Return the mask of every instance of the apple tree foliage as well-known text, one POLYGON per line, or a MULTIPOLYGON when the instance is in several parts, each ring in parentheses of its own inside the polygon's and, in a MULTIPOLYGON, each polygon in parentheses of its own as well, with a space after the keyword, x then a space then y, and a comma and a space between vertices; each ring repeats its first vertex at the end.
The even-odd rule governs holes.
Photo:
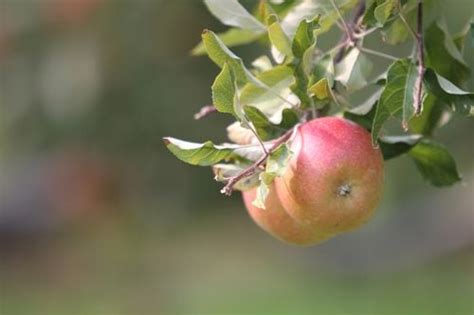
POLYGON ((472 73, 462 55, 465 45, 474 45, 474 20, 468 21, 464 30, 455 36, 448 32, 434 0, 261 0, 251 12, 236 0, 203 0, 209 11, 230 29, 222 33, 204 30, 201 43, 192 50, 193 55, 206 55, 221 69, 211 87, 213 105, 202 109, 199 117, 216 112, 232 115, 236 122, 227 128, 228 136, 232 143, 215 144, 210 141, 203 143, 193 143, 169 137, 164 138, 165 145, 178 159, 193 165, 212 166, 216 180, 225 183, 222 193, 230 194, 233 189, 244 190, 257 187, 257 198, 253 203, 262 205, 268 192, 268 186, 276 176, 281 176, 292 153, 287 145, 298 125, 316 117, 334 115, 354 121, 370 131, 374 146, 379 146, 386 160, 405 154, 411 158, 422 176, 434 186, 449 186, 461 180, 453 158, 445 147, 433 138, 433 130, 448 122, 453 115, 474 116, 474 93, 463 88, 472 73), (268 46, 268 53, 248 62, 243 60, 230 49, 235 46, 249 44, 255 42, 268 46), (317 43, 333 29, 339 29, 342 39, 331 48, 324 50, 317 43), (414 45, 410 56, 393 56, 381 51, 409 41, 414 45), (385 46, 376 51, 365 47, 364 39, 368 36, 381 36, 385 46), (382 73, 372 73, 374 57, 390 60, 388 68, 382 73), (352 104, 352 95, 364 90, 374 91, 362 104, 352 104))

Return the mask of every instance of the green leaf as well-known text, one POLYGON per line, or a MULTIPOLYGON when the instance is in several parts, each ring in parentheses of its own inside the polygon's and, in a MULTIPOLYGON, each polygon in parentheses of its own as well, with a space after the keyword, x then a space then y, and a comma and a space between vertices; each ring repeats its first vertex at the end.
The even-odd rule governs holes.
MULTIPOLYGON (((468 22, 459 33, 455 34, 452 38, 454 43, 456 47, 459 51, 462 54, 466 45, 466 42, 470 40, 469 39, 468 35, 470 31, 474 26, 474 19, 473 17, 472 21, 468 22)), ((474 44, 474 41, 471 42, 474 44)), ((473 33, 471 30, 471 34, 473 33)))
MULTIPOLYGON (((251 31, 242 29, 234 28, 230 29, 217 35, 224 45, 230 47, 242 45, 251 43, 262 37, 263 33, 255 33, 251 31)), ((203 41, 196 46, 192 49, 191 54, 196 56, 206 54, 206 49, 203 41)))
POLYGON ((374 109, 375 109, 375 106, 378 102, 382 94, 383 90, 382 88, 379 88, 364 101, 358 105, 352 108, 347 112, 357 115, 365 115, 367 114, 374 109))
MULTIPOLYGON (((388 19, 382 29, 382 34, 383 40, 387 43, 391 45, 398 45, 406 41, 410 36, 409 30, 406 25, 400 17, 397 14, 394 19, 390 18, 388 19)), ((413 28, 415 28, 416 20, 416 10, 414 10, 417 6, 417 1, 401 1, 401 2, 402 7, 402 11, 409 25, 413 28)), ((425 3, 425 7, 429 3, 425 3)))
POLYGON ((382 93, 382 89, 379 89, 373 94, 365 101, 361 104, 349 110, 344 112, 344 118, 351 120, 362 126, 369 131, 372 129, 373 121, 375 116, 376 110, 376 105, 382 93))
POLYGON ((334 79, 335 73, 334 65, 332 57, 330 55, 326 55, 328 56, 323 57, 319 60, 318 60, 314 66, 313 73, 313 74, 317 81, 323 78, 327 78, 329 86, 332 87, 334 83, 334 79))
POLYGON ((281 144, 275 151, 271 152, 266 162, 265 174, 265 181, 268 185, 272 182, 275 177, 279 177, 283 175, 286 169, 288 162, 292 156, 292 152, 286 144, 281 144))
POLYGON ((289 66, 277 66, 267 71, 262 72, 255 77, 266 86, 265 87, 257 86, 253 84, 246 84, 241 91, 240 100, 243 105, 251 105, 257 108, 261 111, 274 122, 281 120, 281 113, 283 109, 291 106, 284 100, 291 92, 289 88, 294 81, 294 77, 292 75, 292 70, 289 66))
POLYGON ((269 57, 265 55, 263 55, 259 57, 252 62, 252 66, 258 71, 256 72, 261 72, 269 70, 271 70, 273 67, 272 63, 269 57))
POLYGON ((354 47, 336 67, 336 75, 335 79, 345 86, 348 91, 355 91, 367 85, 367 78, 371 71, 373 66, 370 60, 358 49, 354 47))
POLYGON ((275 12, 275 11, 271 5, 269 4, 267 0, 260 0, 258 5, 256 14, 255 14, 257 19, 263 23, 268 25, 268 18, 272 15, 282 16, 275 12))
POLYGON ((424 77, 424 82, 427 89, 434 95, 442 101, 453 107, 454 107, 455 111, 463 115, 472 115, 473 110, 474 106, 474 93, 472 92, 465 91, 461 89, 448 80, 439 75, 431 69, 426 69, 424 77))
MULTIPOLYGON (((330 1, 324 0, 325 1, 302 0, 286 14, 281 23, 283 28, 290 38, 293 37, 300 22, 305 19, 311 19, 318 15, 322 16, 320 21, 321 27, 316 31, 320 34, 326 32, 334 25, 338 18, 338 15, 330 1)), ((353 7, 357 4, 358 0, 334 0, 341 12, 345 12, 353 7)))
MULTIPOLYGON (((261 158, 263 153, 260 143, 242 145, 238 144, 227 144, 216 145, 209 141, 202 143, 197 143, 185 141, 169 137, 164 137, 163 140, 168 149, 179 159, 187 163, 192 165, 209 166, 224 161, 253 162, 261 158)), ((271 144, 266 144, 267 149, 271 144)))
POLYGON ((255 84, 259 84, 259 83, 252 74, 245 66, 242 60, 226 47, 224 43, 220 40, 216 34, 208 30, 204 30, 202 34, 202 39, 209 57, 212 61, 222 68, 226 62, 230 67, 237 82, 239 86, 240 85, 250 82, 255 84))
POLYGON ((439 21, 435 21, 425 32, 424 39, 427 58, 427 66, 431 68, 444 77, 456 84, 462 84, 470 77, 470 70, 463 58, 461 53, 453 41, 445 26, 439 21))
POLYGON ((275 15, 271 15, 269 19, 268 31, 268 35, 271 43, 275 46, 278 51, 291 59, 293 56, 291 45, 291 41, 285 33, 280 24, 277 17, 275 15))
POLYGON ((252 123, 261 139, 265 141, 270 140, 276 138, 298 123, 299 119, 295 112, 291 109, 287 109, 283 110, 282 116, 282 120, 279 124, 275 124, 270 121, 260 110, 255 107, 251 106, 245 106, 244 109, 246 115, 248 119, 252 123))
POLYGON ((292 152, 286 144, 282 144, 275 150, 271 153, 267 159, 265 171, 260 174, 260 185, 257 189, 257 194, 256 198, 252 204, 259 208, 265 209, 265 200, 268 195, 270 189, 269 187, 272 183, 275 177, 279 177, 283 175, 285 171, 289 161, 292 155, 292 152))
POLYGON ((387 81, 379 101, 372 127, 372 140, 375 145, 380 132, 383 125, 387 119, 400 113, 403 113, 403 119, 406 125, 413 114, 414 93, 416 77, 417 77, 416 66, 408 59, 401 59, 393 63, 388 70, 387 81))
MULTIPOLYGON (((382 32, 382 37, 384 41, 388 44, 393 45, 398 45, 404 42, 408 39, 410 34, 408 29, 404 22, 399 18, 387 25, 382 32)), ((413 18, 410 19, 413 20, 414 15, 412 14, 409 16, 413 18)))
POLYGON ((291 86, 291 90, 300 100, 302 109, 312 106, 312 101, 308 93, 309 78, 308 78, 312 71, 313 65, 314 52, 316 45, 316 39, 314 31, 319 25, 318 23, 319 17, 317 17, 312 20, 304 20, 300 22, 293 40, 292 47, 293 54, 295 58, 292 64, 293 72, 295 79, 295 83, 291 86))
POLYGON ((237 114, 234 106, 235 90, 235 80, 227 63, 225 63, 221 71, 216 78, 212 86, 211 85, 213 103, 216 108, 219 112, 232 114, 237 117, 237 114))
POLYGON ((461 180, 461 178, 457 170, 456 163, 445 147, 431 140, 423 139, 413 148, 409 152, 422 176, 432 184, 435 186, 449 186, 461 180))
POLYGON ((388 136, 382 137, 379 141, 380 148, 383 154, 384 160, 388 160, 396 157, 409 151, 421 140, 422 136, 420 135, 405 135, 403 136, 388 136))
POLYGON ((409 128, 411 132, 418 134, 422 134, 428 136, 432 136, 433 132, 438 125, 445 108, 444 103, 432 94, 429 92, 423 101, 423 109, 421 115, 412 118, 409 123, 409 128))
POLYGON ((204 0, 204 2, 208 8, 211 13, 221 21, 224 25, 233 26, 252 31, 256 33, 262 33, 265 31, 265 27, 254 17, 236 0, 204 0))
POLYGON ((386 0, 386 1, 379 5, 374 9, 374 17, 377 21, 380 26, 383 26, 395 10, 398 0, 386 0))
POLYGON ((376 18, 375 17, 375 9, 378 5, 378 2, 376 1, 371 2, 373 3, 367 4, 367 7, 363 17, 362 24, 367 26, 368 27, 372 27, 376 26, 378 22, 376 18))
POLYGON ((209 166, 231 158, 233 155, 233 151, 232 147, 216 146, 210 140, 202 144, 189 142, 169 137, 165 137, 163 140, 168 149, 179 159, 182 161, 192 165, 209 166))
MULTIPOLYGON (((268 195, 270 190, 269 185, 265 184, 263 180, 260 179, 260 183, 256 191, 256 195, 255 199, 252 203, 254 206, 260 209, 266 210, 265 203, 265 201, 268 195)), ((263 174, 261 172, 260 176, 263 174)))
POLYGON ((308 89, 309 92, 315 97, 319 100, 324 100, 329 98, 331 94, 330 89, 327 78, 324 78, 318 81, 310 87, 308 89))
MULTIPOLYGON (((229 178, 234 177, 241 173, 249 165, 245 164, 217 164, 212 166, 213 171, 215 176, 215 180, 221 182, 228 182, 229 178)), ((259 176, 260 172, 257 172, 252 175, 241 179, 233 187, 233 188, 241 191, 245 191, 253 188, 259 186, 259 176)))
POLYGON ((292 44, 292 49, 294 56, 298 58, 303 59, 304 55, 307 51, 309 49, 315 44, 316 39, 314 31, 319 25, 319 17, 315 17, 314 19, 308 20, 305 19, 300 22, 296 31, 292 44))

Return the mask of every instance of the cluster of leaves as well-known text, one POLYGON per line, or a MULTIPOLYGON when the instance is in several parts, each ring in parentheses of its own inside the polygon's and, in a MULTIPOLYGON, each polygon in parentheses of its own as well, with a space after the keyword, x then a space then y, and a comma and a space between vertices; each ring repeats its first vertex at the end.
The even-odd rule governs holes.
POLYGON ((379 145, 386 160, 405 154, 410 156, 423 176, 435 186, 450 185, 460 180, 454 160, 444 147, 433 140, 433 131, 453 115, 474 115, 474 93, 460 89, 470 77, 470 70, 463 58, 463 49, 469 39, 468 34, 473 27, 473 22, 460 34, 451 36, 440 18, 421 30, 423 37, 416 30, 416 13, 422 5, 416 0, 325 0, 261 0, 253 15, 236 0, 204 0, 211 13, 230 28, 220 35, 206 29, 202 34, 202 42, 193 50, 193 54, 206 54, 221 70, 211 87, 213 103, 218 112, 233 115, 237 122, 228 128, 228 136, 233 143, 218 145, 208 142, 201 144, 187 142, 168 137, 164 139, 169 150, 181 160, 194 165, 213 166, 216 180, 229 183, 222 192, 229 193, 234 189, 244 190, 259 186, 255 204, 262 207, 270 184, 275 177, 282 174, 291 155, 287 144, 294 127, 312 117, 327 115, 338 115, 354 121, 370 131, 374 145, 379 145), (387 45, 395 45, 412 38, 416 52, 417 43, 422 50, 410 57, 399 58, 363 47, 364 37, 377 32, 382 35, 387 45), (228 48, 256 41, 268 44, 271 52, 254 60, 249 68, 228 48), (323 51, 317 46, 317 39, 336 26, 342 30, 341 42, 331 49, 323 51), (377 91, 362 104, 352 107, 347 100, 352 93, 371 86, 377 91), (371 55, 376 58, 389 58, 392 62, 387 71, 370 80, 372 66, 371 55), (400 121, 404 130, 394 136, 387 131, 386 124, 389 120, 400 121), (356 17, 351 21, 344 20, 344 15, 350 16, 350 11, 356 17), (422 88, 417 99, 417 79, 422 88), (416 111, 417 101, 421 104, 421 112, 416 111))

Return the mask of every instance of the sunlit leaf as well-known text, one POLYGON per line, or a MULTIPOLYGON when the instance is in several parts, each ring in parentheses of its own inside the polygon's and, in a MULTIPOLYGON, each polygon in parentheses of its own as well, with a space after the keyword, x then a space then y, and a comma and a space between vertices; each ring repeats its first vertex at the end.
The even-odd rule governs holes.
POLYGON ((212 92, 212 97, 214 105, 218 111, 224 113, 228 113, 237 116, 234 106, 235 89, 235 85, 233 75, 230 68, 226 62, 221 71, 216 78, 211 88, 212 92))
MULTIPOLYGON (((220 182, 226 182, 232 177, 236 176, 242 172, 249 164, 216 164, 211 167, 215 176, 214 179, 220 182)), ((233 189, 244 191, 257 187, 259 184, 259 176, 260 172, 256 172, 250 176, 243 178, 236 183, 233 187, 233 189)))
POLYGON ((323 78, 308 88, 308 91, 315 97, 319 100, 329 99, 330 95, 330 89, 327 78, 323 78))
POLYGON ((209 166, 231 158, 233 154, 233 147, 227 147, 214 145, 210 140, 202 144, 184 141, 169 137, 165 137, 163 140, 168 149, 179 159, 182 161, 192 165, 209 166))
POLYGON ((291 109, 287 109, 283 110, 282 116, 282 120, 279 124, 275 124, 270 121, 262 112, 255 107, 251 106, 245 106, 244 109, 246 115, 248 119, 252 124, 255 128, 261 139, 265 141, 270 140, 276 138, 298 123, 299 119, 295 112, 291 109))
POLYGON ((265 55, 262 55, 253 61, 252 64, 253 67, 260 72, 266 71, 272 69, 273 66, 271 61, 269 57, 265 55))
POLYGON ((259 178, 261 183, 257 189, 257 193, 256 198, 252 204, 261 209, 265 209, 265 201, 268 195, 270 189, 269 187, 272 183, 275 177, 278 177, 283 175, 285 171, 292 154, 291 150, 289 148, 285 143, 281 145, 269 155, 266 164, 265 171, 261 173, 259 178))
POLYGON ((347 54, 341 62, 337 64, 336 69, 336 75, 335 79, 345 86, 348 91, 354 91, 359 89, 367 85, 367 78, 371 71, 373 66, 369 58, 362 53, 358 48, 354 48, 347 54))
POLYGON ((276 116, 272 121, 276 121, 281 120, 281 112, 283 109, 292 106, 285 101, 291 92, 289 88, 294 81, 291 68, 287 66, 277 66, 267 71, 265 71, 257 75, 257 79, 265 85, 265 87, 260 87, 253 84, 249 84, 245 85, 241 92, 240 98, 243 105, 251 105, 257 108, 269 117, 276 116))
MULTIPOLYGON (((206 166, 212 165, 224 161, 245 161, 249 162, 258 160, 262 156, 263 152, 261 145, 257 143, 241 145, 242 144, 231 144, 227 143, 218 145, 213 144, 210 140, 204 143, 197 143, 185 141, 170 137, 164 137, 163 140, 168 149, 179 159, 189 164, 195 165, 206 166)), ((271 142, 264 145, 268 150, 271 146, 271 142)))
POLYGON ((295 82, 291 87, 291 89, 299 99, 301 104, 299 105, 303 108, 307 108, 312 105, 312 101, 308 93, 309 77, 313 69, 313 64, 314 52, 316 45, 316 38, 314 32, 315 29, 319 27, 319 18, 315 18, 312 20, 305 20, 301 21, 296 31, 292 44, 292 49, 295 59, 292 64, 293 74, 295 78, 295 82))
MULTIPOLYGON (((322 1, 306 0, 302 0, 290 10, 283 19, 281 24, 286 33, 292 38, 296 31, 300 22, 305 19, 313 19, 316 15, 321 15, 320 23, 321 27, 316 31, 319 33, 324 33, 330 29, 338 19, 338 15, 330 1, 326 0, 322 1)), ((345 12, 353 7, 359 0, 334 0, 341 12, 345 12)))
POLYGON ((285 33, 280 24, 277 17, 273 15, 269 17, 268 34, 270 41, 280 53, 291 59, 293 56, 291 45, 291 41, 285 33))
POLYGON ((292 152, 286 144, 282 144, 275 150, 270 154, 268 159, 266 163, 265 172, 266 176, 265 181, 268 185, 276 177, 284 176, 283 175, 286 169, 288 162, 292 156, 292 152))
MULTIPOLYGON (((257 33, 247 30, 235 28, 232 28, 224 32, 217 35, 222 42, 224 44, 228 47, 232 47, 247 44, 253 42, 262 37, 263 33, 257 33)), ((206 49, 203 41, 196 46, 192 49, 191 54, 196 56, 206 54, 206 49)))
POLYGON ((260 33, 265 31, 265 27, 254 17, 236 0, 204 0, 204 2, 208 8, 211 13, 216 17, 224 24, 229 26, 233 26, 252 31, 256 33, 260 33))
POLYGON ((253 82, 254 84, 258 84, 255 78, 249 70, 245 66, 241 58, 236 55, 226 47, 224 43, 220 40, 216 34, 208 30, 204 30, 202 34, 202 39, 206 49, 209 58, 221 68, 222 68, 226 62, 232 71, 239 86, 248 82, 253 82))
POLYGON ((256 191, 256 195, 255 200, 251 204, 258 208, 266 211, 265 201, 268 195, 270 190, 269 185, 266 184, 261 178, 262 173, 260 173, 260 183, 256 191))

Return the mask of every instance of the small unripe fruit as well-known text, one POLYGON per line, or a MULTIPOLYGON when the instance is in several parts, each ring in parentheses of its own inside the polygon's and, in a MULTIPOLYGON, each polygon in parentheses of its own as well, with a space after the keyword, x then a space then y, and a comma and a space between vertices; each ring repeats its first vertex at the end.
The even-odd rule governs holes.
MULTIPOLYGON (((275 190, 268 209, 263 211, 272 212, 274 208, 290 217, 284 222, 291 222, 286 230, 281 226, 269 232, 292 243, 305 245, 318 243, 335 235, 358 227, 370 218, 382 195, 383 183, 383 157, 379 149, 373 147, 369 133, 359 125, 345 119, 333 117, 326 117, 310 121, 300 126, 291 144, 293 155, 283 176, 275 179, 274 184, 275 190), (291 232, 299 227, 302 231, 299 238, 289 237, 298 233, 291 232)), ((268 228, 271 214, 253 215, 248 202, 246 202, 247 208, 256 222, 267 230, 271 230, 272 226, 268 228)))

